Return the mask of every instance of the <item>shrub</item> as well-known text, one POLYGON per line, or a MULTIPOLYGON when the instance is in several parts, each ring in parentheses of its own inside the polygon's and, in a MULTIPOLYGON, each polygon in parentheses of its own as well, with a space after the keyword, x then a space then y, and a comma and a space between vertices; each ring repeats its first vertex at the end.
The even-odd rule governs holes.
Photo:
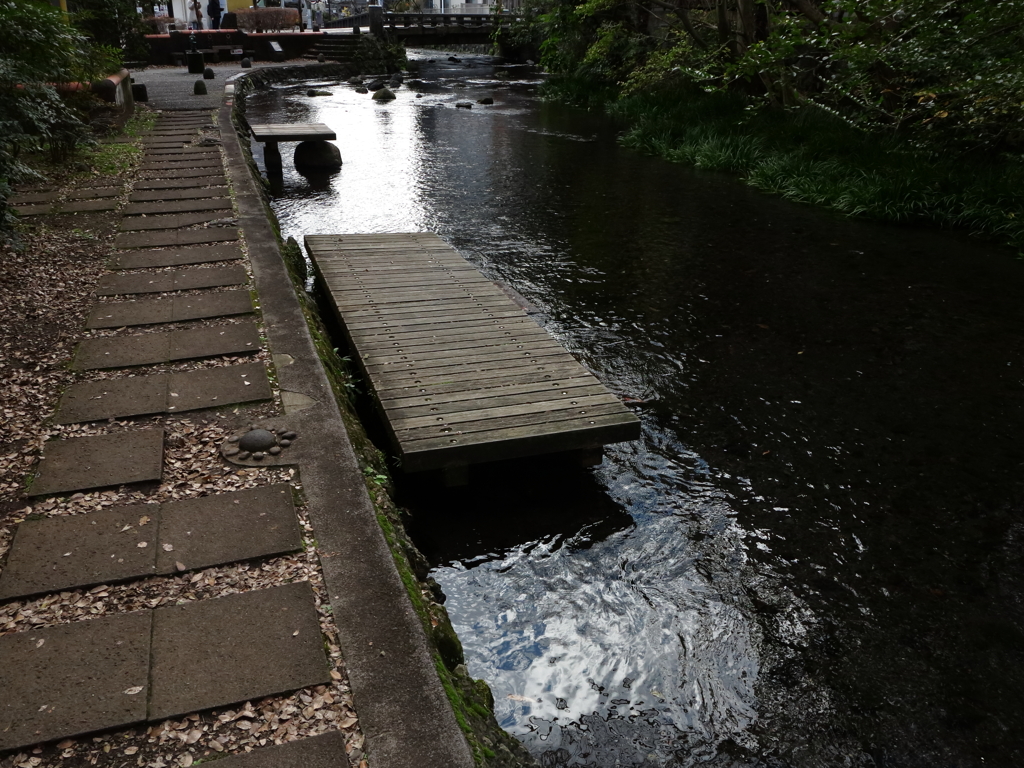
POLYGON ((42 0, 0 0, 0 29, 4 30, 4 44, 0 48, 0 229, 11 221, 6 204, 11 184, 37 175, 22 161, 22 153, 27 150, 47 149, 56 162, 68 158, 87 133, 76 98, 62 98, 57 86, 62 83, 87 82, 109 69, 113 64, 109 50, 92 46, 84 36, 68 25, 62 13, 42 0))

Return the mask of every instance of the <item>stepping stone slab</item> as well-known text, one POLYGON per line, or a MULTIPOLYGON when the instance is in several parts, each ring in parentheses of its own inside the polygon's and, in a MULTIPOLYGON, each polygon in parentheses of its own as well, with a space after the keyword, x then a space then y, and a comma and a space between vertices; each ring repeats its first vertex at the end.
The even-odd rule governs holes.
POLYGON ((255 489, 160 504, 145 504, 116 507, 93 513, 25 521, 18 527, 5 570, 0 576, 0 599, 9 599, 179 572, 178 563, 192 570, 301 550, 302 540, 289 484, 278 484, 255 489))
POLYGON ((55 208, 50 204, 41 204, 37 205, 25 205, 12 208, 16 214, 22 217, 51 214, 55 208))
POLYGON ((205 147, 180 144, 176 146, 147 147, 144 157, 149 158, 158 158, 170 160, 177 159, 200 158, 220 158, 220 153, 218 147, 205 147))
MULTIPOLYGON (((133 203, 168 201, 185 201, 197 198, 209 198, 228 197, 228 188, 224 186, 217 187, 194 188, 167 190, 150 190, 134 192, 128 199, 133 203)), ((134 211, 126 211, 127 214, 134 211)))
POLYGON ((166 230, 152 232, 124 233, 118 235, 115 240, 115 247, 124 250, 151 247, 162 247, 234 241, 238 239, 238 230, 233 227, 211 227, 199 230, 174 231, 166 230))
POLYGON ((245 290, 230 290, 222 292, 195 295, 141 299, 136 301, 96 304, 91 311, 86 324, 86 328, 109 328, 183 321, 250 313, 253 309, 250 294, 245 290))
POLYGON ((164 292, 245 284, 249 278, 241 265, 229 265, 227 266, 176 270, 163 272, 149 273, 118 274, 105 276, 97 285, 96 292, 98 296, 164 292))
POLYGON ((163 449, 163 429, 147 429, 142 430, 50 441, 45 444, 38 472, 27 495, 34 496, 157 480, 162 477, 163 449))
POLYGON ((116 187, 108 187, 88 189, 76 190, 69 192, 67 196, 69 200, 80 200, 114 197, 120 196, 124 190, 120 185, 116 187))
POLYGON ((197 167, 153 168, 141 168, 140 171, 145 174, 147 179, 180 179, 201 177, 213 174, 221 168, 221 164, 219 160, 217 163, 197 167))
MULTIPOLYGON (((221 198, 191 196, 191 198, 172 200, 163 200, 156 202, 138 202, 129 204, 123 212, 125 216, 152 215, 163 214, 230 210, 232 206, 231 200, 225 197, 221 198)), ((139 229, 142 227, 126 227, 122 225, 122 229, 139 229)), ((221 212, 220 217, 225 216, 221 212)))
POLYGON ((73 365, 76 370, 85 370, 126 367, 162 363, 171 361, 224 355, 253 353, 260 349, 260 342, 256 326, 251 323, 119 337, 88 339, 80 344, 73 365))
POLYGON ((29 596, 79 587, 86 587, 153 575, 156 571, 159 504, 116 507, 93 513, 24 521, 19 525, 10 552, 7 565, 0 577, 0 599, 29 596), (150 518, 144 526, 139 521, 150 518))
POLYGON ((137 190, 177 189, 222 186, 226 184, 226 177, 221 173, 211 173, 191 178, 177 178, 145 179, 137 181, 133 189, 137 190))
POLYGON ((223 210, 216 210, 198 213, 185 213, 173 215, 143 216, 130 216, 121 220, 120 231, 135 231, 177 229, 193 226, 228 217, 232 214, 223 210))
POLYGON ((221 168, 222 162, 219 154, 194 158, 160 159, 144 162, 139 169, 144 172, 175 171, 197 168, 221 168))
POLYGON ((60 402, 54 419, 56 423, 65 424, 166 412, 177 412, 271 399, 272 393, 264 365, 251 363, 169 374, 160 374, 75 383, 68 388, 60 402))
POLYGON ((255 749, 251 752, 238 754, 216 761, 216 768, 335 768, 346 765, 345 737, 343 731, 331 731, 321 735, 292 741, 284 744, 255 749))
POLYGON ((8 203, 15 206, 40 203, 51 202, 57 197, 57 190, 51 190, 49 191, 19 194, 13 195, 8 198, 8 203))
POLYGON ((166 412, 168 401, 168 382, 165 375, 128 377, 127 378, 80 382, 71 385, 62 396, 54 417, 55 423, 65 424, 166 412))
POLYGON ((188 570, 199 570, 217 565, 302 550, 302 537, 293 505, 291 485, 277 484, 252 490, 214 495, 164 504, 160 513, 160 530, 156 569, 160 573, 178 572, 177 564, 181 563, 188 570))
POLYGON ((223 245, 175 249, 134 251, 115 255, 108 264, 113 269, 139 269, 207 263, 243 259, 243 254, 237 245, 223 245))
POLYGON ((146 720, 148 679, 153 612, 145 611, 76 622, 71 624, 10 634, 0 637, 0 704, 0 750, 7 750, 109 728, 126 726, 146 720))
POLYGON ((311 588, 307 581, 159 609, 153 619, 150 719, 156 720, 295 690, 328 682, 330 678, 311 588))
POLYGON ((64 203, 58 206, 56 212, 63 213, 93 212, 115 210, 119 205, 119 198, 98 198, 96 199, 76 200, 64 203))

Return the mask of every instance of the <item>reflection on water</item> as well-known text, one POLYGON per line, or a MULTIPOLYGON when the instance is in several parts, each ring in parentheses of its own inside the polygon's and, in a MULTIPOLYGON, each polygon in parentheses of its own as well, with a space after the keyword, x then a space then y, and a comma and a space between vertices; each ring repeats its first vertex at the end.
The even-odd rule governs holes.
POLYGON ((423 67, 423 85, 400 88, 398 101, 377 105, 348 86, 324 83, 332 97, 305 97, 309 83, 256 94, 249 101, 250 120, 323 121, 336 128, 345 166, 315 186, 292 169, 285 144, 285 177, 274 206, 285 234, 435 230, 490 275, 511 285, 542 310, 548 330, 635 408, 644 423, 642 440, 608 448, 602 466, 584 471, 538 460, 482 469, 470 488, 449 492, 409 484, 402 497, 413 513, 416 540, 434 565, 473 674, 492 684, 500 721, 549 766, 959 766, 1024 764, 1024 554, 1024 319, 1024 269, 999 249, 937 233, 851 222, 760 195, 726 178, 698 173, 623 151, 602 119, 536 102, 527 72, 499 81, 483 57, 462 57, 472 68, 441 62, 423 67), (496 105, 461 111, 453 103, 486 96, 496 105))

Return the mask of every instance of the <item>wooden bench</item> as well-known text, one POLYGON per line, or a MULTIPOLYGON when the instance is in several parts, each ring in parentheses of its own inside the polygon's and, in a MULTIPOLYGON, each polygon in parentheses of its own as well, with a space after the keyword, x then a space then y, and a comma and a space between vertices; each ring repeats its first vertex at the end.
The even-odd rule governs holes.
POLYGON ((547 453, 578 451, 591 456, 606 444, 639 438, 640 420, 520 307, 457 252, 432 233, 366 235, 309 235, 304 238, 320 286, 328 296, 376 399, 404 471, 412 472, 440 469, 457 482, 471 464, 547 453))

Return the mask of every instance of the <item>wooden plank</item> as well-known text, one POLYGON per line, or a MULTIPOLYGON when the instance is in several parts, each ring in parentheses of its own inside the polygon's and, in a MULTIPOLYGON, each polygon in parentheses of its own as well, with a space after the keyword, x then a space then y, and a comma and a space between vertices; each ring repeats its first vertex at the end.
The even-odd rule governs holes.
POLYGON ((375 235, 310 235, 305 238, 319 284, 325 290, 381 409, 396 451, 407 471, 421 471, 554 451, 589 449, 639 436, 639 419, 500 289, 431 232, 375 235))

